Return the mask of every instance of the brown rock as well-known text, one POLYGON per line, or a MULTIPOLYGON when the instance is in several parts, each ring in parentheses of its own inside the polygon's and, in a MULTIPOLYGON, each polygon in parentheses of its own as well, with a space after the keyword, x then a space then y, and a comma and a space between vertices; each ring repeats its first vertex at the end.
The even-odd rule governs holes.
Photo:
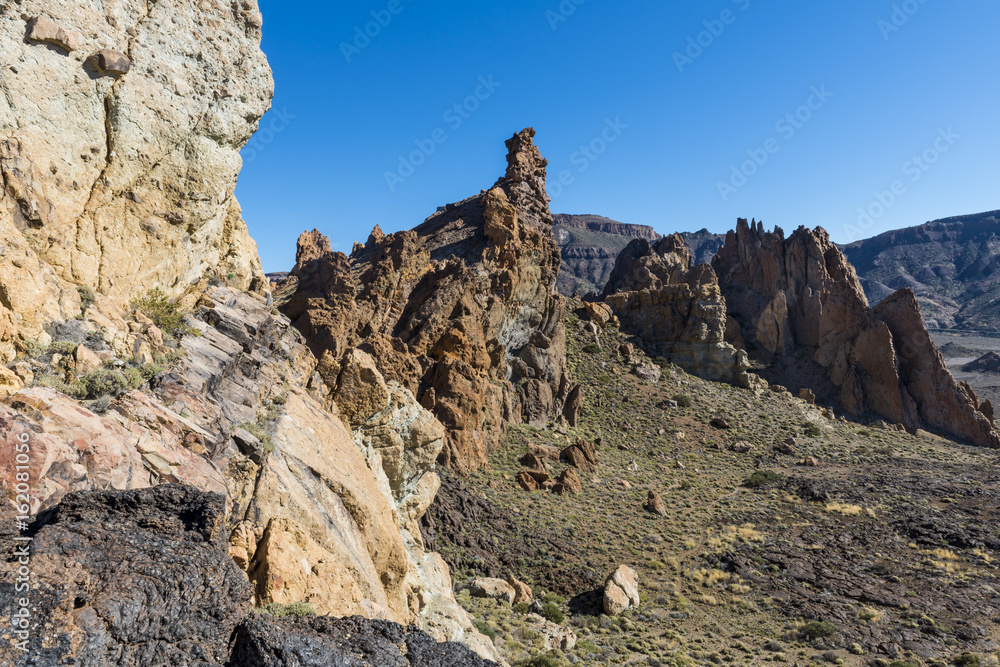
POLYGON ((584 302, 583 307, 589 320, 602 327, 606 326, 612 322, 614 315, 611 307, 605 303, 597 302, 584 302))
POLYGON ((572 494, 577 495, 582 494, 582 485, 581 481, 573 469, 567 469, 558 477, 558 483, 553 487, 552 491, 558 495, 572 494))
POLYGON ((352 349, 347 352, 342 361, 334 395, 334 398, 341 413, 352 427, 357 427, 386 406, 389 400, 389 390, 371 355, 358 349, 352 349))
POLYGON ((621 323, 623 330, 640 336, 647 346, 689 372, 711 380, 732 382, 746 388, 757 383, 747 372, 749 368, 745 355, 727 342, 726 333, 728 327, 726 308, 715 274, 709 265, 701 265, 691 268, 691 255, 682 238, 676 234, 651 243, 644 239, 633 240, 617 258, 614 270, 602 295, 621 323))
POLYGON ((810 404, 816 404, 816 396, 813 391, 807 388, 801 388, 798 394, 798 398, 810 404))
POLYGON ((645 507, 646 510, 654 514, 661 516, 666 516, 668 512, 667 508, 662 498, 657 492, 650 490, 647 499, 645 507))
POLYGON ((51 44, 69 52, 79 49, 81 38, 79 34, 65 30, 47 17, 42 16, 31 19, 27 24, 29 41, 51 44))
POLYGON ((491 578, 476 578, 471 582, 469 590, 473 597, 491 599, 503 601, 509 604, 513 604, 518 593, 512 585, 503 580, 491 578))
POLYGON ((593 444, 578 438, 575 444, 563 449, 560 455, 560 460, 586 472, 594 472, 597 470, 598 460, 596 449, 593 444))
POLYGON ((533 598, 533 594, 531 588, 526 584, 518 580, 512 575, 508 575, 506 582, 514 591, 514 597, 512 601, 513 604, 525 603, 530 602, 533 598))
POLYGON ((584 401, 584 389, 583 385, 576 385, 570 392, 566 400, 563 414, 567 421, 568 427, 574 428, 578 425, 584 401))
POLYGON ((74 352, 76 371, 76 375, 84 375, 96 371, 101 367, 102 363, 101 359, 84 345, 77 345, 75 353, 74 352))
POLYGON ((797 465, 803 467, 817 467, 819 464, 818 460, 814 457, 808 457, 800 461, 799 461, 797 465))
POLYGON ((97 69, 103 74, 120 76, 128 73, 131 68, 131 60, 123 53, 109 49, 106 49, 96 52, 92 57, 97 69))
POLYGON ((0 366, 0 398, 4 398, 18 391, 24 386, 24 382, 15 372, 10 370, 3 366, 0 366))
POLYGON ((731 428, 731 426, 728 421, 720 417, 716 417, 711 420, 710 425, 718 429, 723 430, 727 430, 731 428))
POLYGON ((736 453, 743 454, 748 453, 753 450, 753 446, 749 442, 743 441, 739 441, 730 446, 730 450, 736 453))
POLYGON ((794 438, 789 438, 783 442, 776 445, 775 450, 784 455, 794 455, 797 444, 794 438))
POLYGON ((905 288, 871 309, 853 268, 823 229, 799 228, 786 240, 781 229, 765 232, 761 223, 740 220, 713 261, 730 315, 740 324, 749 354, 769 359, 782 358, 794 363, 767 364, 773 369, 771 381, 779 380, 783 368, 795 369, 783 384, 800 387, 804 379, 811 390, 800 395, 814 403, 818 395, 825 402, 837 402, 854 418, 871 412, 912 432, 927 425, 982 446, 1000 447, 1000 436, 974 396, 955 382, 928 335, 913 294, 905 288))
POLYGON ((328 241, 316 232, 302 235, 293 275, 298 279, 297 290, 285 308, 322 361, 319 370, 327 384, 336 387, 343 357, 352 348, 362 347, 375 358, 381 375, 422 396, 448 431, 440 462, 458 471, 466 473, 485 464, 488 453, 498 446, 508 423, 530 423, 543 426, 562 413, 570 388, 566 377, 565 333, 562 321, 563 301, 553 290, 559 263, 544 186, 546 162, 532 143, 533 130, 528 129, 508 140, 508 170, 492 189, 460 203, 445 207, 412 231, 373 237, 349 257, 331 250, 328 241), (433 403, 425 399, 433 388, 433 403))
POLYGON ((548 471, 548 463, 533 452, 528 452, 519 459, 520 464, 525 467, 534 470, 548 471))
POLYGON ((522 471, 518 473, 516 479, 523 490, 530 492, 538 491, 540 487, 536 479, 526 471, 522 471))

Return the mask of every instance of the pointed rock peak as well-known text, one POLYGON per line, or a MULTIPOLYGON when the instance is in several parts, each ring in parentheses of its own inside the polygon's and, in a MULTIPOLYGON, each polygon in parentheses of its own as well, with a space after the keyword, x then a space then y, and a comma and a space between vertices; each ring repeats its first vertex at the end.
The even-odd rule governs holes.
POLYGON ((366 244, 366 247, 372 247, 384 239, 386 235, 384 233, 381 229, 379 225, 376 225, 370 235, 366 244))
POLYGON ((300 236, 297 243, 296 264, 292 271, 292 275, 299 275, 300 271, 303 266, 324 256, 331 254, 332 250, 330 242, 328 238, 316 229, 304 232, 300 236))
POLYGON ((533 139, 536 134, 534 128, 526 128, 513 136, 506 144, 508 151, 507 159, 508 165, 504 180, 509 183, 530 182, 534 179, 538 179, 544 184, 546 177, 547 160, 541 156, 539 149, 534 145, 533 139))

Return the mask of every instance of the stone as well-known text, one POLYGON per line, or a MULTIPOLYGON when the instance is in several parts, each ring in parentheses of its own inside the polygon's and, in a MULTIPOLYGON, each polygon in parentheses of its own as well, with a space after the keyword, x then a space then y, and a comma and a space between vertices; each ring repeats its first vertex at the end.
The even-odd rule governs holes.
POLYGON ((717 429, 724 430, 728 430, 732 427, 727 420, 721 417, 715 417, 710 421, 710 425, 717 429))
POLYGON ((810 389, 806 388, 801 388, 798 394, 798 398, 812 405, 816 404, 816 396, 810 389))
POLYGON ((334 396, 341 413, 353 428, 361 425, 388 403, 389 391, 384 379, 378 370, 375 361, 371 355, 358 349, 352 349, 343 357, 334 396))
POLYGON ((535 453, 530 451, 519 459, 519 463, 523 466, 532 470, 547 471, 548 467, 547 461, 541 458, 535 453))
POLYGON ((67 52, 71 52, 80 49, 81 36, 77 33, 66 30, 47 17, 40 16, 32 19, 27 23, 28 34, 27 39, 32 42, 37 42, 49 44, 56 46, 67 52))
POLYGON ((613 616, 619 615, 632 608, 637 607, 640 603, 637 574, 634 570, 626 565, 621 565, 605 580, 603 599, 603 609, 606 614, 613 616))
POLYGON ((739 441, 730 446, 730 450, 736 453, 743 454, 748 453, 753 450, 752 444, 746 441, 739 441))
POLYGON ((584 402, 584 385, 576 385, 570 392, 567 397, 563 411, 563 414, 570 428, 576 428, 579 422, 584 402))
POLYGON ((440 463, 464 474, 486 465, 488 454, 498 447, 508 423, 529 423, 543 427, 562 414, 570 388, 566 369, 563 300, 554 290, 560 255, 552 234, 549 201, 544 189, 546 163, 533 143, 534 131, 528 128, 508 140, 508 169, 490 190, 438 211, 415 229, 372 238, 349 256, 331 251, 329 240, 314 230, 300 237, 294 274, 297 289, 283 308, 320 358, 319 372, 328 386, 337 386, 345 354, 361 347, 374 358, 383 377, 425 398, 433 388, 432 414, 447 428, 440 463))
POLYGON ((662 498, 657 492, 650 490, 648 493, 645 509, 654 514, 661 516, 666 516, 668 513, 667 507, 662 498))
POLYGON ((613 310, 608 304, 600 302, 589 302, 583 302, 583 308, 590 321, 602 327, 606 326, 612 323, 614 316, 613 310))
POLYGON ((512 603, 515 604, 531 602, 533 598, 533 594, 530 586, 518 580, 512 575, 508 575, 506 581, 513 589, 515 594, 512 603))
MULTIPOLYGON (((225 552, 225 499, 221 495, 202 492, 187 486, 166 485, 129 491, 83 491, 67 494, 59 503, 37 517, 31 550, 32 587, 31 594, 33 628, 46 636, 65 638, 39 648, 34 657, 45 664, 67 663, 105 665, 201 664, 222 665, 229 663, 229 642, 235 629, 248 612, 252 601, 249 583, 225 552), (69 641, 69 637, 86 637, 86 641, 69 641)), ((9 665, 22 664, 23 654, 6 641, 0 647, 0 662, 9 665)), ((0 587, 0 608, 15 610, 18 595, 13 586, 0 587)), ((0 562, 0 576, 11 582, 16 576, 18 559, 5 556, 0 562)))
POLYGON ((808 457, 800 461, 799 461, 797 465, 803 467, 817 467, 819 464, 818 460, 814 457, 808 457))
POLYGON ((650 364, 638 364, 633 367, 631 372, 636 376, 652 384, 656 384, 659 382, 662 375, 662 371, 658 366, 650 364))
POLYGON ((13 371, 3 366, 0 366, 0 398, 4 398, 20 390, 24 385, 24 381, 13 371))
POLYGON ((797 441, 793 438, 789 438, 783 442, 776 445, 775 450, 784 455, 794 455, 796 451, 797 441))
POLYGON ((77 346, 76 350, 74 354, 76 373, 78 376, 93 372, 99 369, 103 363, 96 353, 92 351, 83 344, 77 346))
POLYGON ((526 471, 522 471, 517 474, 517 482, 525 491, 532 492, 539 490, 540 486, 536 479, 526 471))
POLYGON ((106 49, 96 52, 92 57, 97 68, 100 73, 119 76, 127 74, 131 68, 131 60, 123 53, 109 49, 106 49))
POLYGON ((581 494, 583 490, 581 481, 573 469, 570 468, 563 471, 558 478, 556 484, 551 490, 558 495, 563 495, 568 494, 577 495, 581 494))
POLYGON ((565 462, 585 472, 596 472, 598 465, 598 457, 594 445, 582 439, 577 439, 576 443, 564 449, 560 454, 560 460, 565 462))
POLYGON ((294 664, 313 667, 336 667, 361 664, 385 667, 497 667, 497 662, 482 658, 464 646, 454 643, 438 643, 427 633, 390 622, 353 617, 341 619, 321 616, 275 618, 267 615, 250 615, 238 626, 233 636, 233 649, 229 664, 245 667, 262 667, 294 664))
POLYGON ((575 647, 578 640, 576 633, 569 629, 546 619, 536 613, 526 615, 525 620, 529 627, 543 637, 546 647, 563 651, 572 651, 575 647))
POLYGON ((509 604, 513 604, 517 594, 514 587, 504 580, 492 578, 476 578, 471 582, 469 587, 470 593, 473 597, 490 599, 503 601, 509 604))

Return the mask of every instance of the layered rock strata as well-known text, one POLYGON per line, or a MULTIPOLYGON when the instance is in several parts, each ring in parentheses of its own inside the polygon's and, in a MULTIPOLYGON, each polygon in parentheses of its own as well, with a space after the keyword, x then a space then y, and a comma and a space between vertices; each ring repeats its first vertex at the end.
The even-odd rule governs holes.
POLYGON ((319 371, 343 411, 357 425, 358 394, 353 390, 371 371, 357 371, 362 354, 374 359, 375 370, 414 394, 447 428, 440 462, 463 473, 485 465, 488 453, 498 446, 507 423, 527 422, 542 427, 559 414, 572 388, 566 372, 562 298, 553 290, 561 259, 552 235, 545 183, 547 163, 532 142, 534 131, 528 128, 508 140, 508 172, 488 191, 441 209, 414 230, 385 235, 376 227, 365 245, 357 245, 350 256, 332 251, 327 239, 315 231, 300 237, 296 267, 297 289, 284 308, 320 360, 319 371))
POLYGON ((681 237, 676 234, 651 243, 643 239, 633 240, 619 256, 604 292, 605 302, 610 306, 623 329, 640 337, 644 346, 692 373, 708 379, 728 382, 750 388, 756 380, 747 372, 750 367, 745 353, 726 341, 727 326, 731 326, 727 319, 726 306, 716 275, 710 266, 703 264, 691 268, 691 254, 681 237))
POLYGON ((925 329, 917 303, 910 289, 902 289, 871 309, 853 268, 823 229, 809 230, 801 226, 786 240, 781 229, 766 233, 761 223, 740 220, 713 262, 730 314, 737 322, 751 356, 772 367, 792 369, 782 383, 793 389, 808 388, 839 403, 850 414, 857 417, 870 412, 913 431, 927 426, 981 446, 1000 447, 1000 438, 990 417, 992 405, 981 406, 972 389, 956 383, 925 329))
POLYGON ((5 64, 0 76, 0 301, 0 361, 7 362, 29 341, 44 337, 45 322, 74 317, 80 310, 79 284, 98 291, 98 304, 109 316, 134 297, 157 285, 176 297, 209 274, 229 275, 231 284, 244 288, 264 284, 254 242, 250 238, 233 194, 242 161, 239 154, 270 105, 273 88, 271 73, 260 47, 262 19, 255 0, 237 3, 214 0, 129 0, 109 4, 56 3, 29 0, 0 6, 0 47, 5 64))

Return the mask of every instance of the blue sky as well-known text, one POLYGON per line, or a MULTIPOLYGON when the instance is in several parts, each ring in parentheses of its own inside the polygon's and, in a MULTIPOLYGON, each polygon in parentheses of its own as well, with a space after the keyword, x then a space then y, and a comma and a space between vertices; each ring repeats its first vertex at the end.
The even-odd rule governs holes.
POLYGON ((275 74, 274 109, 261 121, 261 131, 246 149, 237 194, 267 271, 288 270, 293 263, 298 233, 317 227, 345 252, 378 224, 387 232, 413 228, 440 206, 487 189, 504 172, 505 140, 525 126, 537 129, 536 142, 548 160, 553 212, 599 214, 627 222, 650 225, 662 233, 707 228, 721 233, 733 227, 737 217, 754 217, 789 230, 801 225, 826 227, 836 242, 846 242, 933 219, 1000 208, 1000 130, 996 119, 1000 103, 1000 3, 990 0, 699 1, 509 0, 502 2, 391 0, 316 2, 262 0, 264 48, 275 74))

